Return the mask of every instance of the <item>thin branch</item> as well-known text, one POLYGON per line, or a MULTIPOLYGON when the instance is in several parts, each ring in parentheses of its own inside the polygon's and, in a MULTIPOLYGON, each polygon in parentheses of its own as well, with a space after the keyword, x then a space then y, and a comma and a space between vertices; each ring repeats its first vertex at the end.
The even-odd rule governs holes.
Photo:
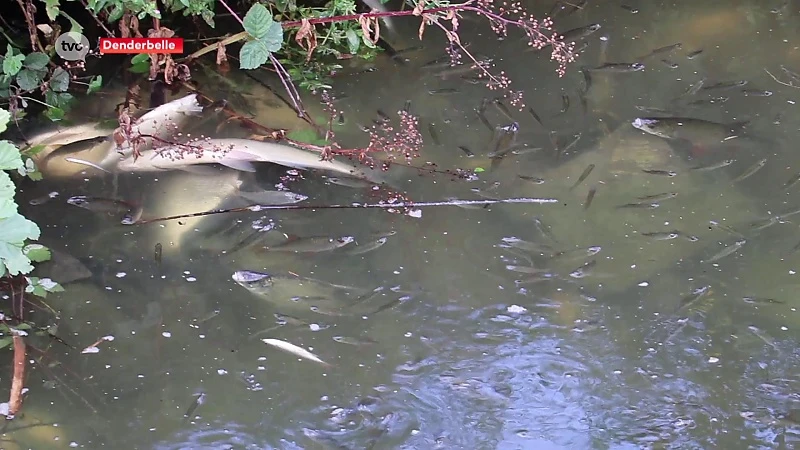
POLYGON ((22 336, 15 333, 13 336, 14 355, 13 360, 13 375, 11 387, 8 414, 7 418, 13 418, 20 410, 22 406, 22 395, 25 373, 26 347, 22 336))
POLYGON ((766 69, 764 69, 767 74, 775 81, 780 84, 785 86, 797 89, 800 89, 800 86, 792 85, 794 84, 784 82, 775 77, 775 76, 766 69))
POLYGON ((97 24, 106 32, 108 36, 112 38, 116 36, 111 32, 99 19, 91 8, 87 4, 86 0, 79 0, 84 7, 90 14, 94 19, 97 24))

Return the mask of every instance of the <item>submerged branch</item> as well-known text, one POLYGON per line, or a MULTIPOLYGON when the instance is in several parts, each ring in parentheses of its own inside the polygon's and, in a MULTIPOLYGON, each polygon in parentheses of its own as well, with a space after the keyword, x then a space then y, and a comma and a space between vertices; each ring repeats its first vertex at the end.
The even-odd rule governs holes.
POLYGON ((254 205, 246 207, 213 210, 138 221, 131 225, 141 225, 156 222, 239 212, 254 212, 268 210, 307 210, 330 209, 378 209, 397 210, 426 207, 447 206, 474 206, 500 204, 541 204, 558 203, 558 199, 550 198, 508 198, 504 199, 468 200, 455 199, 433 202, 402 202, 362 204, 356 203, 350 204, 316 205, 288 205, 284 204, 278 205, 254 205))
POLYGON ((11 419, 19 412, 22 406, 22 393, 25 374, 26 346, 23 337, 14 333, 13 338, 14 355, 13 362, 13 375, 10 393, 9 405, 7 418, 11 419))

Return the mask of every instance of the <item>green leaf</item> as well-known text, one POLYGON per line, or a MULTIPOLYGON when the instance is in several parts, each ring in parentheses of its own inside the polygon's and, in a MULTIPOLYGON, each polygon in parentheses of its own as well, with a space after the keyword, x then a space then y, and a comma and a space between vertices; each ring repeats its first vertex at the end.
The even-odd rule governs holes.
POLYGON ((362 33, 362 41, 368 48, 372 49, 376 48, 376 45, 370 41, 370 39, 362 33))
POLYGON ((150 63, 150 57, 148 54, 144 53, 140 53, 132 57, 131 62, 132 65, 136 65, 142 63, 150 63))
POLYGON ((5 336, 1 338, 0 339, 0 349, 2 349, 11 345, 13 341, 13 337, 11 336, 5 336))
POLYGON ((43 179, 43 175, 40 171, 36 170, 37 171, 30 172, 27 174, 28 178, 32 180, 33 181, 40 181, 43 179))
POLYGON ((38 145, 32 146, 21 151, 22 154, 29 157, 32 157, 36 155, 42 151, 46 148, 46 146, 42 144, 38 145))
POLYGON ((29 273, 33 268, 28 258, 23 254, 22 249, 25 240, 30 239, 39 239, 40 231, 36 224, 20 215, 18 214, 4 219, 0 219, 0 258, 4 263, 8 271, 12 276, 22 273, 29 273))
POLYGON ((16 80, 19 87, 24 91, 31 91, 37 88, 41 84, 42 79, 39 72, 34 70, 22 69, 17 75, 16 80))
POLYGON ((38 244, 28 244, 23 249, 23 253, 33 262, 42 262, 50 260, 51 256, 50 250, 46 247, 42 245, 38 244))
POLYGON ((16 170, 24 166, 19 150, 10 141, 4 140, 0 142, 0 170, 16 170))
POLYGON ((270 54, 270 52, 265 44, 259 40, 253 40, 245 43, 241 48, 239 57, 240 61, 240 68, 244 70, 251 70, 256 69, 268 61, 270 54))
POLYGON ((102 82, 103 80, 102 75, 98 75, 96 76, 95 76, 90 80, 89 85, 87 90, 87 94, 91 94, 94 92, 98 91, 102 86, 102 82))
POLYGON ((346 33, 346 37, 348 42, 349 50, 351 54, 357 54, 360 47, 360 39, 355 30, 351 29, 347 29, 346 33))
POLYGON ((52 108, 48 108, 45 112, 45 115, 52 121, 59 121, 63 119, 65 115, 65 113, 63 109, 56 107, 52 108))
POLYGON ((44 0, 45 6, 45 10, 48 17, 51 22, 55 21, 58 15, 60 9, 59 4, 60 0, 44 0))
POLYGON ((70 81, 70 77, 69 73, 62 68, 60 66, 54 70, 53 74, 50 79, 50 87, 53 91, 60 92, 66 92, 69 86, 70 81))
POLYGON ((274 21, 268 9, 262 3, 253 4, 244 17, 243 24, 245 31, 255 39, 261 39, 265 37, 274 21))
POLYGON ((14 200, 14 197, 16 193, 16 189, 15 185, 8 174, 4 171, 0 171, 0 219, 7 218, 18 214, 18 207, 14 200))
POLYGON ((46 67, 50 60, 49 56, 47 54, 40 52, 34 52, 27 55, 24 60, 23 64, 26 68, 34 70, 40 70, 46 67))
POLYGON ((287 134, 287 138, 297 141, 305 143, 319 145, 323 145, 326 143, 325 139, 320 138, 317 134, 313 129, 305 128, 307 129, 300 129, 294 130, 287 134))
POLYGON ((485 171, 485 169, 480 167, 478 167, 474 169, 475 174, 476 173, 480 173, 485 171))
POLYGON ((64 11, 60 11, 60 14, 65 17, 69 20, 71 24, 71 28, 70 31, 73 32, 79 33, 83 33, 83 27, 74 19, 66 13, 64 11))
POLYGON ((280 22, 271 21, 270 26, 265 36, 258 40, 264 43, 269 51, 273 53, 278 52, 281 48, 283 44, 283 29, 280 22))
POLYGON ((3 60, 3 72, 9 76, 13 76, 17 74, 20 70, 22 66, 25 56, 21 54, 13 55, 13 49, 9 43, 7 48, 7 52, 3 60))
POLYGON ((2 133, 6 131, 7 130, 7 126, 10 121, 11 117, 10 113, 6 110, 2 108, 0 108, 0 133, 2 133))

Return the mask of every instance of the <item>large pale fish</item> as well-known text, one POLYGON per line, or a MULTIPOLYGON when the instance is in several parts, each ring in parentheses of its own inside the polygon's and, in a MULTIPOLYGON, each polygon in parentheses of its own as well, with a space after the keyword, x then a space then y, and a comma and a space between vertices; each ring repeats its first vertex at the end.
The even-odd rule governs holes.
POLYGON ((335 160, 327 161, 322 160, 319 154, 282 144, 244 139, 227 138, 202 140, 192 144, 200 150, 199 154, 186 154, 185 149, 175 146, 169 146, 143 152, 139 158, 125 157, 116 164, 117 170, 131 172, 145 172, 183 169, 188 166, 202 164, 219 164, 239 170, 251 172, 255 170, 251 162, 268 162, 298 169, 320 170, 368 180, 375 183, 383 183, 380 169, 371 169, 365 166, 361 167, 335 160))

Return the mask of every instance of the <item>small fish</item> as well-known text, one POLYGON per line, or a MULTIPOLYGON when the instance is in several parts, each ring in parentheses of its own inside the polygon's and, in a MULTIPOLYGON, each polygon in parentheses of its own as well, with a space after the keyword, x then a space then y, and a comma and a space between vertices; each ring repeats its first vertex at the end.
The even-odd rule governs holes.
POLYGON ((768 97, 773 95, 773 92, 768 90, 746 89, 744 89, 741 91, 744 96, 763 97, 768 97))
POLYGON ((366 239, 361 243, 357 241, 353 247, 352 245, 346 254, 351 255, 360 255, 376 249, 384 245, 388 241, 388 237, 395 235, 396 231, 391 230, 391 231, 380 233, 366 239))
POLYGON ((58 197, 60 195, 57 191, 53 191, 44 196, 33 199, 29 201, 29 205, 36 206, 41 205, 53 199, 58 197))
POLYGON ((700 49, 690 52, 686 55, 687 59, 691 60, 694 59, 703 53, 703 49, 700 49))
POLYGON ((666 53, 670 53, 678 49, 682 48, 682 42, 673 44, 654 49, 649 53, 636 59, 639 61, 659 54, 666 53))
POLYGON ((431 137, 435 145, 440 146, 441 144, 438 134, 436 130, 435 125, 434 123, 429 123, 428 126, 428 130, 431 137))
POLYGON ((661 205, 658 203, 638 202, 640 203, 630 203, 617 206, 618 209, 656 209, 661 205))
POLYGON ((343 112, 339 112, 338 116, 337 117, 337 124, 341 126, 345 125, 346 123, 345 117, 343 112))
POLYGON ((591 71, 586 68, 587 67, 585 67, 579 68, 584 80, 584 86, 583 90, 584 94, 588 93, 592 85, 591 71))
POLYGON ((409 100, 406 100, 404 104, 403 110, 405 113, 409 113, 411 110, 412 102, 409 98, 409 100))
POLYGON ((745 303, 754 304, 784 304, 787 302, 784 300, 779 300, 771 298, 757 297, 750 296, 746 296, 741 298, 745 303))
POLYGON ((502 100, 503 99, 498 97, 492 100, 492 102, 501 114, 505 116, 509 121, 515 122, 515 120, 509 109, 502 100))
POLYGON ((377 341, 370 339, 366 338, 362 338, 347 336, 333 336, 332 338, 335 342, 349 345, 358 346, 375 345, 377 341))
POLYGON ((529 114, 541 125, 539 126, 544 126, 539 116, 532 107, 529 107, 528 110, 529 114))
POLYGON ((746 170, 739 176, 732 180, 732 183, 736 183, 748 178, 757 172, 767 164, 767 158, 763 158, 755 163, 746 170))
POLYGON ((441 89, 434 89, 427 91, 431 95, 448 95, 455 94, 461 92, 457 89, 453 88, 443 88, 441 89))
POLYGON ((665 200, 672 199, 678 196, 678 192, 666 192, 662 193, 637 197, 637 200, 648 202, 660 202, 665 200))
POLYGON ((643 172, 647 174, 663 176, 673 177, 677 175, 677 172, 673 171, 666 170, 650 169, 642 169, 642 173, 643 172))
POLYGON ((515 122, 505 126, 495 128, 494 136, 490 144, 491 150, 487 156, 492 159, 499 159, 504 157, 512 148, 515 142, 519 129, 519 124, 515 122))
POLYGON ((514 237, 506 237, 502 239, 503 244, 499 244, 501 248, 515 248, 526 251, 536 253, 548 254, 552 255, 554 253, 554 249, 550 246, 546 244, 541 244, 524 240, 514 237))
POLYGON ((292 239, 276 246, 266 248, 267 251, 289 252, 302 253, 313 253, 331 251, 345 246, 355 241, 353 236, 344 236, 332 238, 324 236, 311 237, 292 239))
POLYGON ((123 216, 120 223, 124 225, 131 225, 135 224, 140 221, 144 210, 143 205, 140 205, 135 208, 127 213, 123 216))
POLYGON ((589 190, 586 198, 583 205, 583 209, 586 210, 590 207, 593 200, 597 191, 597 187, 593 186, 589 190))
POLYGON ((282 340, 270 338, 261 339, 261 341, 279 349, 305 359, 322 364, 324 366, 331 367, 331 364, 325 362, 316 355, 303 348, 282 340))
POLYGON ((546 238, 558 244, 558 240, 555 237, 552 232, 552 228, 543 222, 540 217, 534 217, 533 220, 534 226, 539 233, 546 238))
POLYGON ((570 188, 570 190, 572 190, 582 183, 591 173, 594 169, 595 168, 595 164, 589 164, 582 173, 577 180, 570 188))
POLYGON ((679 303, 676 313, 688 308, 692 305, 697 303, 712 293, 711 286, 705 286, 695 290, 690 294, 683 297, 679 303))
POLYGON ((562 156, 567 154, 578 142, 581 138, 582 134, 578 133, 579 134, 574 135, 572 140, 567 143, 563 148, 557 150, 556 155, 556 159, 558 159, 562 156))
POLYGON ((342 186, 358 189, 362 189, 367 188, 374 186, 374 184, 366 180, 358 178, 348 177, 343 177, 325 176, 324 179, 329 183, 337 185, 342 186))
POLYGON ((190 406, 184 414, 184 419, 189 419, 193 418, 194 413, 198 407, 204 403, 206 398, 206 393, 201 393, 196 396, 194 400, 190 406))
POLYGON ((464 151, 465 156, 470 157, 474 157, 474 153, 468 148, 464 146, 459 146, 459 149, 461 149, 463 153, 464 151))
POLYGON ((535 275, 536 274, 546 273, 549 272, 545 269, 540 269, 533 267, 529 266, 513 265, 505 265, 506 270, 514 272, 527 274, 531 274, 535 275))
POLYGON ((628 5, 622 4, 621 3, 620 7, 625 10, 631 13, 632 14, 637 14, 639 13, 639 9, 633 7, 628 5))
POLYGON ((782 65, 781 64, 781 69, 787 77, 789 77, 792 81, 796 82, 800 82, 800 74, 797 73, 793 71, 782 65))
POLYGON ((587 262, 578 268, 572 271, 569 275, 572 278, 580 279, 590 275, 593 269, 596 264, 596 260, 592 260, 587 262))
POLYGON ((701 89, 705 91, 710 90, 723 90, 735 88, 743 87, 748 84, 748 80, 737 80, 735 81, 729 81, 719 82, 712 85, 706 86, 701 89))
POLYGON ((391 122, 391 119, 389 115, 380 109, 376 110, 378 116, 381 123, 387 123, 391 122))
POLYGON ((666 109, 655 107, 651 107, 639 105, 634 106, 638 110, 649 113, 664 114, 670 114, 670 111, 666 109))
POLYGON ((746 239, 740 239, 729 245, 728 245, 720 251, 709 258, 700 262, 702 263, 713 263, 721 259, 734 253, 743 247, 747 243, 746 239))
POLYGON ((729 166, 729 165, 733 164, 736 160, 732 159, 727 159, 718 162, 706 165, 692 167, 690 170, 699 171, 710 171, 729 166))
POLYGON ((541 184, 545 183, 545 180, 541 178, 533 176, 523 175, 518 175, 519 178, 523 180, 531 182, 535 184, 541 184))
POLYGON ((482 69, 490 69, 493 60, 490 58, 480 57, 477 64, 471 63, 453 65, 447 64, 444 69, 434 75, 442 80, 446 80, 451 77, 455 76, 459 76, 482 69))
POLYGON ((581 259, 590 258, 596 255, 602 251, 602 246, 589 246, 589 247, 567 250, 558 252, 552 256, 552 259, 558 259, 562 261, 569 261, 581 259))
MULTIPOLYGON (((568 30, 560 34, 562 42, 567 43, 574 42, 585 38, 589 36, 602 28, 600 24, 595 23, 569 30, 568 30)), ((538 49, 532 48, 525 51, 540 51, 546 49, 552 45, 548 44, 538 49)))
POLYGON ((156 263, 160 266, 161 265, 162 257, 162 244, 160 243, 156 243, 154 249, 154 259, 156 263))
POLYGON ((741 238, 745 237, 741 233, 728 226, 716 221, 709 221, 709 229, 717 228, 737 237, 741 238))
POLYGON ((783 189, 786 190, 792 187, 800 181, 800 172, 799 172, 794 175, 783 185, 783 189))
POLYGON ((607 63, 589 70, 597 72, 622 73, 643 71, 645 68, 645 64, 636 62, 638 63, 607 63))
POLYGON ((752 326, 748 326, 748 330, 762 341, 776 350, 779 350, 773 339, 766 335, 763 331, 756 327, 751 325, 752 326))
POLYGON ((81 196, 74 196, 67 199, 67 203, 94 212, 110 214, 123 214, 136 208, 135 206, 126 201, 120 200, 97 197, 81 196))
POLYGON ((666 66, 671 69, 675 69, 679 68, 679 65, 678 64, 666 59, 661 59, 660 62, 661 62, 666 66))
POLYGON ((689 106, 697 107, 700 106, 711 105, 722 104, 728 101, 730 97, 714 97, 712 98, 702 99, 698 99, 688 103, 689 106))
POLYGON ((682 233, 676 230, 671 231, 657 232, 647 232, 641 233, 641 235, 655 240, 671 240, 680 237, 682 233))
POLYGON ((570 100, 569 96, 565 93, 561 93, 562 103, 562 107, 560 111, 560 115, 565 113, 569 110, 570 104, 570 100))

